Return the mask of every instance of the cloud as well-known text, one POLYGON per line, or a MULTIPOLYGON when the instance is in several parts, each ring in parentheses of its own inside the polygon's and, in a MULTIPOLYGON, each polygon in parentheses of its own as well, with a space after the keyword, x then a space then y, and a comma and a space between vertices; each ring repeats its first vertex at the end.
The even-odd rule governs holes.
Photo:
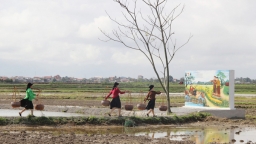
MULTIPOLYGON (((24 63, 28 63, 43 74, 52 75, 57 74, 64 75, 92 76, 96 75, 107 76, 131 76, 136 77, 140 74, 146 77, 155 77, 153 70, 147 59, 141 52, 129 49, 119 43, 111 42, 105 43, 99 40, 105 38, 98 28, 100 28, 108 33, 118 28, 108 17, 105 10, 115 19, 120 20, 123 24, 127 24, 122 15, 120 5, 114 2, 98 0, 91 1, 87 0, 65 1, 56 0, 56 1, 47 0, 45 1, 18 1, 14 3, 10 1, 3 1, 0 6, 0 63, 6 67, 0 71, 2 75, 17 75, 21 73, 25 75, 28 68, 24 63), (19 70, 13 70, 7 67, 19 67, 19 70)), ((178 51, 170 65, 170 73, 176 78, 183 77, 186 70, 203 70, 226 69, 234 69, 237 76, 242 76, 256 78, 254 73, 256 64, 254 59, 256 54, 255 47, 256 27, 255 10, 254 6, 256 2, 236 1, 232 3, 220 0, 200 1, 185 1, 175 0, 168 3, 167 7, 171 8, 180 3, 185 5, 185 11, 173 22, 173 29, 175 33, 172 38, 177 41, 178 46, 182 45, 187 39, 190 33, 194 36, 188 44, 178 51)), ((144 17, 150 14, 145 6, 139 5, 137 9, 142 10, 144 17)), ((157 61, 157 68, 161 68, 159 61, 157 61)), ((132 42, 128 41, 128 44, 134 45, 132 42)), ((29 76, 32 72, 27 72, 29 76)), ((144 24, 140 22, 141 27, 144 24)))
POLYGON ((117 62, 115 63, 122 64, 126 64, 139 65, 143 64, 147 62, 147 60, 143 54, 142 55, 139 51, 129 50, 131 51, 120 52, 116 51, 118 52, 113 53, 111 59, 115 61, 117 62))
POLYGON ((106 16, 100 16, 102 17, 95 18, 93 22, 88 24, 82 24, 79 28, 78 35, 82 38, 89 38, 94 39, 92 38, 97 38, 102 35, 102 34, 99 29, 99 28, 105 31, 107 31, 111 30, 111 20, 106 16))

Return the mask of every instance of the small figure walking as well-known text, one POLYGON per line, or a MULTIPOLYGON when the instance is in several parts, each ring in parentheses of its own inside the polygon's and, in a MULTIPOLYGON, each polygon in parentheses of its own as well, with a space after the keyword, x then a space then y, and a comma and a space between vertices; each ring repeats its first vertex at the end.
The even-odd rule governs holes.
POLYGON ((123 116, 121 114, 121 103, 120 99, 119 94, 124 94, 125 92, 120 91, 118 87, 119 83, 115 82, 113 87, 109 94, 105 97, 105 99, 106 101, 108 97, 109 99, 109 97, 112 93, 112 101, 110 103, 110 107, 111 111, 107 114, 110 116, 111 116, 111 113, 116 109, 118 109, 119 115, 119 117, 123 116))
POLYGON ((213 83, 213 95, 216 95, 216 85, 217 81, 216 80, 216 76, 214 76, 213 80, 210 81, 213 83))
POLYGON ((150 85, 149 87, 149 91, 147 96, 144 100, 145 103, 147 99, 148 100, 149 100, 148 104, 146 108, 148 110, 147 115, 149 118, 149 114, 152 112, 154 118, 156 116, 154 112, 155 102, 156 99, 155 98, 156 94, 161 94, 161 92, 157 92, 153 90, 154 86, 155 85, 150 85))
POLYGON ((220 96, 220 90, 221 82, 219 78, 217 76, 216 78, 216 94, 219 98, 220 96))
POLYGON ((33 112, 34 107, 32 101, 34 98, 37 102, 38 99, 34 97, 37 96, 39 96, 35 94, 31 89, 31 88, 33 85, 32 83, 28 83, 27 85, 26 92, 26 96, 25 98, 21 100, 21 107, 24 107, 24 109, 20 112, 19 113, 20 116, 22 116, 22 114, 25 110, 30 109, 31 109, 31 116, 35 116, 33 114, 33 112))

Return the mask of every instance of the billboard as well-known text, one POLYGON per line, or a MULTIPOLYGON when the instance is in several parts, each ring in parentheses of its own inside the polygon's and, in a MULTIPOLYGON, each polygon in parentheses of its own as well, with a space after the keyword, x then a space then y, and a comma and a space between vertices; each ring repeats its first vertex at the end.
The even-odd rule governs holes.
POLYGON ((186 71, 185 74, 184 82, 185 86, 185 106, 192 107, 200 107, 219 108, 223 108, 234 109, 234 71, 232 70, 206 70, 204 71, 186 71))

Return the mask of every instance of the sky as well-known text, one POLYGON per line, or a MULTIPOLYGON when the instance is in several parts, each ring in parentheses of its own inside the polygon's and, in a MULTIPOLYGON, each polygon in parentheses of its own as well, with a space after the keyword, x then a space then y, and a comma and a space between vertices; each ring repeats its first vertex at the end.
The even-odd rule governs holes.
POLYGON ((204 82, 209 82, 214 79, 214 76, 216 76, 223 79, 225 81, 229 81, 229 74, 233 72, 232 71, 224 70, 219 70, 221 71, 217 70, 218 71, 212 70, 209 70, 205 71, 186 71, 186 73, 188 73, 194 77, 193 82, 191 83, 204 82), (218 74, 219 72, 223 73, 225 77, 219 77, 218 74))
MULTIPOLYGON (((88 78, 98 76, 102 77, 123 76, 136 78, 141 75, 147 78, 155 78, 156 76, 151 65, 147 59, 141 52, 127 48, 121 44, 111 41, 107 42, 101 41, 107 38, 100 32, 99 28, 105 32, 111 34, 111 31, 118 28, 116 24, 108 18, 107 12, 113 18, 125 24, 124 18, 122 15, 123 10, 117 3, 112 0, 35 0, 24 0, 20 1, 10 0, 0 0, 0 76, 25 76, 29 77, 40 76, 53 76, 58 74, 61 76, 68 76, 80 78, 88 78)), ((256 8, 255 10, 256 1, 252 0, 229 0, 225 1, 221 0, 197 0, 193 1, 181 0, 168 0, 166 7, 166 12, 172 9, 179 4, 186 6, 181 15, 174 21, 172 27, 177 45, 181 45, 186 42, 190 34, 193 35, 189 42, 176 53, 174 58, 170 64, 170 74, 175 78, 180 78, 184 76, 185 71, 192 70, 235 70, 235 77, 248 77, 256 80, 256 63, 255 59, 256 55, 256 8)), ((145 15, 150 15, 147 5, 138 2, 137 8, 145 15)), ((157 62, 157 68, 161 69, 161 65, 157 62)), ((133 6, 131 0, 128 6, 133 6)), ((132 44, 129 40, 127 43, 132 44)))

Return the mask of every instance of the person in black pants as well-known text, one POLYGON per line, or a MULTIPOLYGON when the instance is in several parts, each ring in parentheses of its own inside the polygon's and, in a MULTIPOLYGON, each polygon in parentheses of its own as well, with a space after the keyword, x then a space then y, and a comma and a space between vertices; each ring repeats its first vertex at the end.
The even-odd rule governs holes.
POLYGON ((35 94, 31 89, 31 88, 33 85, 32 83, 28 83, 27 85, 26 92, 26 96, 25 98, 21 100, 21 107, 24 107, 24 109, 20 112, 19 113, 20 116, 22 116, 22 114, 25 110, 30 109, 31 109, 31 115, 34 116, 33 113, 34 106, 33 105, 32 101, 34 98, 37 102, 38 99, 34 97, 37 96, 39 96, 35 94))
POLYGON ((116 109, 118 109, 119 117, 123 116, 121 114, 121 103, 119 94, 124 94, 125 92, 126 91, 121 92, 123 91, 120 91, 118 87, 119 83, 115 82, 113 87, 109 94, 105 97, 105 99, 106 101, 108 97, 109 99, 109 97, 112 93, 112 100, 110 104, 110 108, 111 110, 108 114, 110 117, 111 115, 111 113, 116 109))
POLYGON ((147 115, 149 118, 149 114, 152 112, 154 118, 156 116, 154 112, 155 102, 156 99, 155 98, 156 94, 161 94, 161 92, 157 92, 153 90, 154 86, 155 85, 150 85, 149 87, 149 91, 147 96, 144 100, 145 103, 147 99, 148 100, 149 100, 148 104, 146 108, 148 110, 147 115))

